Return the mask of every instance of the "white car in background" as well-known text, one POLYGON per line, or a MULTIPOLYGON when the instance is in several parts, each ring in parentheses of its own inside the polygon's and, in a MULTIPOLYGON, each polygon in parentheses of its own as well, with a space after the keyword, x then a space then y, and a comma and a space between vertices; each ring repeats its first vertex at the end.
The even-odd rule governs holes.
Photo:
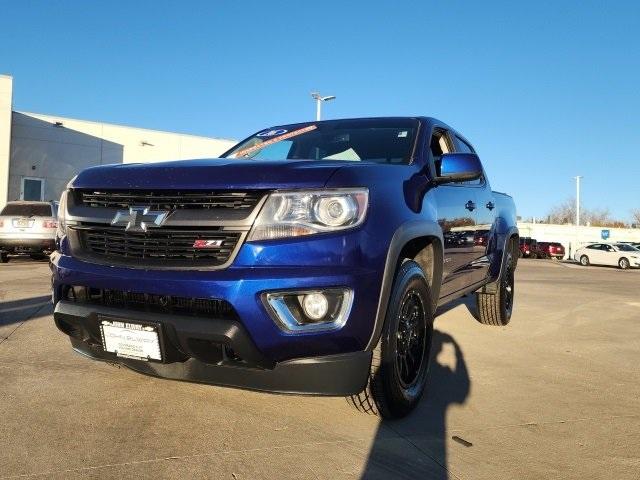
POLYGON ((626 269, 632 267, 640 267, 640 250, 630 245, 621 243, 612 244, 600 243, 593 243, 577 250, 574 255, 574 259, 584 266, 593 265, 600 265, 617 266, 622 269, 626 269))
POLYGON ((0 213, 0 263, 5 263, 9 261, 9 255, 28 255, 35 259, 43 259, 55 249, 55 244, 57 225, 57 202, 15 201, 7 203, 0 213))

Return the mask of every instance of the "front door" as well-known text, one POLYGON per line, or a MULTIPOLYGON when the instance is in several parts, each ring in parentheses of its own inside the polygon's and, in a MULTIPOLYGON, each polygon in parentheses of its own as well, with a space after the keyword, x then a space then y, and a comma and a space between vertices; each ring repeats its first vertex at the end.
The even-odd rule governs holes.
MULTIPOLYGON (((474 189, 466 188, 461 184, 453 184, 438 185, 434 190, 434 195, 438 216, 438 221, 442 229, 444 245, 443 281, 440 293, 442 297, 454 293, 467 287, 473 283, 470 273, 471 265, 475 255, 474 238, 477 223, 475 211, 477 207, 477 202, 474 189)), ((432 136, 430 144, 430 150, 436 174, 439 172, 441 156, 445 153, 450 153, 454 151, 452 140, 448 132, 441 130, 435 130, 432 136)))

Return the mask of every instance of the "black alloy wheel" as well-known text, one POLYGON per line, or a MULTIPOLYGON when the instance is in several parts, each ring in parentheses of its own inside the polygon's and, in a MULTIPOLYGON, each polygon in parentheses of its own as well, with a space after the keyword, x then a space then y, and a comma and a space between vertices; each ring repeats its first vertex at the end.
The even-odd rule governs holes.
POLYGON ((396 350, 396 370, 401 386, 405 389, 409 389, 414 386, 420 374, 426 346, 426 333, 425 310, 422 298, 414 289, 407 292, 403 299, 398 313, 399 317, 396 350))

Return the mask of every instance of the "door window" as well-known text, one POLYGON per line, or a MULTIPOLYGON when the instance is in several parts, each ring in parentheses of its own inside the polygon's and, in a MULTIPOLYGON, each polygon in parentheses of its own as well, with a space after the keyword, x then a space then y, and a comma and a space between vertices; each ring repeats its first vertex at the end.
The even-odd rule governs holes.
MULTIPOLYGON (((474 149, 464 140, 459 137, 460 136, 454 135, 454 141, 457 154, 458 153, 475 153, 474 149)), ((477 179, 464 182, 463 183, 467 185, 479 185, 483 183, 483 178, 481 177, 477 179)))
POLYGON ((453 150, 445 130, 435 130, 432 135, 430 143, 430 149, 433 159, 436 176, 440 176, 441 172, 441 158, 443 154, 452 152, 453 150))

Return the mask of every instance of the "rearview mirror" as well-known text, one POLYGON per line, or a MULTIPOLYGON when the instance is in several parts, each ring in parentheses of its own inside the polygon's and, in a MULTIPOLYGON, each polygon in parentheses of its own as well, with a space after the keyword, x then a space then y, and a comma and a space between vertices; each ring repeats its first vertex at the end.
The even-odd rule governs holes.
POLYGON ((440 183, 459 182, 475 180, 481 177, 483 172, 481 163, 479 158, 476 154, 468 153, 449 153, 441 155, 440 166, 440 170, 437 174, 436 181, 440 183))

